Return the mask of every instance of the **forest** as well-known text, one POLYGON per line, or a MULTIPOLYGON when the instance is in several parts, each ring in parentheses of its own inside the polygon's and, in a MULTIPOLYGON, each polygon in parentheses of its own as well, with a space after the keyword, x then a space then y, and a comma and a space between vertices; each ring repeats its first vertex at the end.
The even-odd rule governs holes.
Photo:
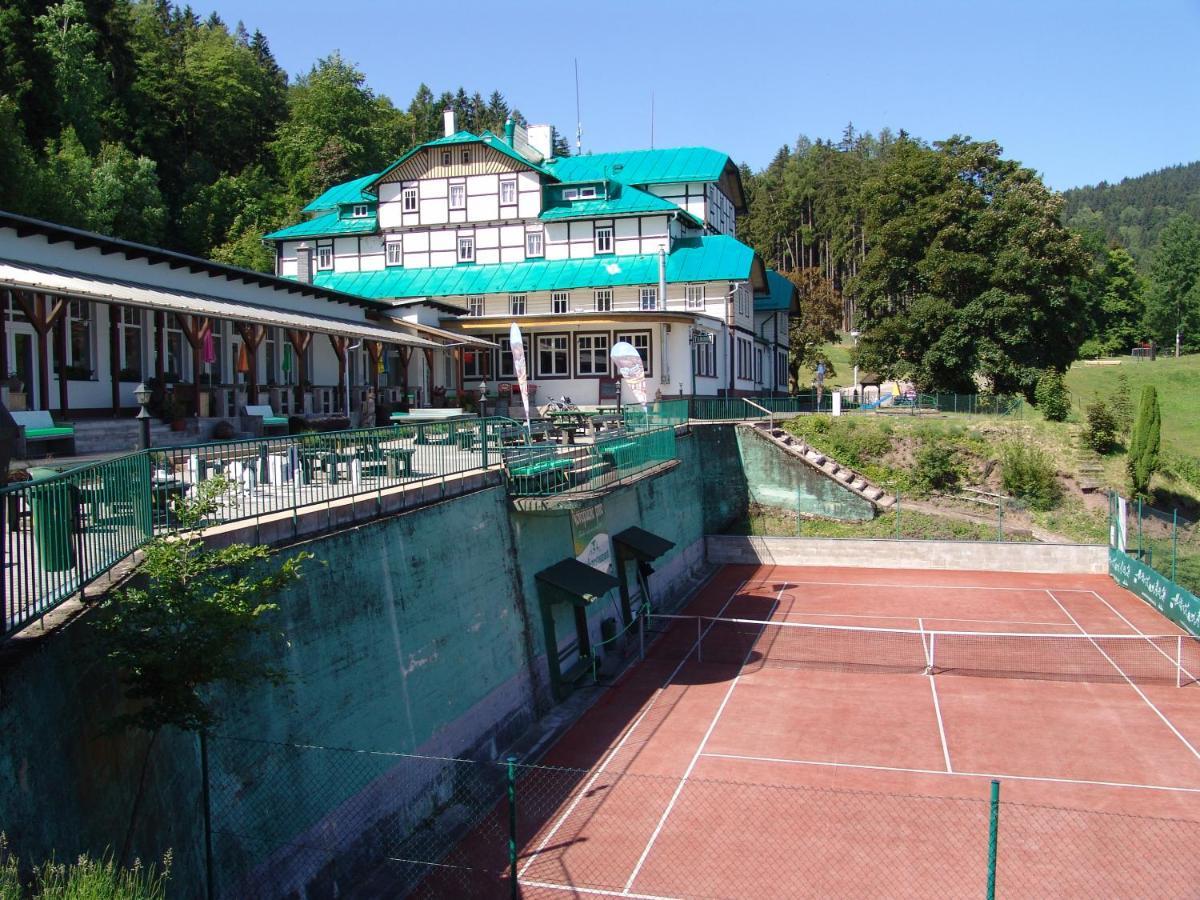
MULTIPOLYGON (((926 389, 1032 391, 1041 370, 1065 368, 1076 357, 1123 353, 1151 339, 1164 349, 1200 350, 1200 163, 1058 195, 1048 189, 1034 171, 1004 156, 999 143, 954 136, 932 142, 901 132, 860 133, 850 124, 837 140, 801 137, 758 172, 742 166, 751 211, 739 223, 739 236, 800 287, 803 313, 793 324, 793 375, 799 384, 840 331, 860 330, 860 364, 887 376, 911 377, 926 389)), ((371 89, 365 73, 335 51, 292 79, 279 67, 265 34, 161 0, 4 0, 0 19, 0 208, 252 268, 270 270, 274 261, 260 235, 297 220, 304 205, 332 184, 378 170, 413 146, 440 135, 442 110, 454 106, 461 129, 500 131, 507 116, 524 119, 499 91, 441 91, 422 84, 405 105, 371 89)))

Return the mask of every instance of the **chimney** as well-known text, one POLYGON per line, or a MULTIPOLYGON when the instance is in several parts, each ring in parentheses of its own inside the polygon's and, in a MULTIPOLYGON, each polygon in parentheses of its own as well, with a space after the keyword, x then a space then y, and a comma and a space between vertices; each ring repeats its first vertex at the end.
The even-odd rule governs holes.
POLYGON ((312 252, 307 244, 302 242, 297 248, 297 281, 312 284, 313 276, 312 252))
POLYGON ((444 111, 443 115, 444 119, 444 136, 448 137, 456 133, 455 120, 455 113, 453 107, 447 107, 444 111))
POLYGON ((553 155, 553 140, 554 130, 552 125, 530 125, 528 129, 528 140, 531 146, 546 159, 550 159, 553 155))
POLYGON ((510 114, 506 119, 504 127, 504 137, 505 143, 514 148, 515 123, 510 114))

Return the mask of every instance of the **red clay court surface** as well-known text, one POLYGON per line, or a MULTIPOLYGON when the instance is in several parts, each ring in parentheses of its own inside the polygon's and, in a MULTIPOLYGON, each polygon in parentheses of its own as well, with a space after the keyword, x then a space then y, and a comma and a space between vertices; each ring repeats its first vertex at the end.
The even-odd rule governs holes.
MULTIPOLYGON (((986 677, 872 666, 870 646, 862 648, 864 666, 803 667, 773 661, 768 630, 751 627, 756 636, 723 638, 719 629, 705 636, 703 661, 690 651, 697 627, 694 619, 668 622, 646 652, 552 748, 540 764, 577 769, 563 790, 562 774, 531 768, 517 783, 522 814, 519 875, 522 897, 980 897, 986 890, 990 782, 1000 780, 997 897, 1200 897, 1200 684, 1187 683, 1200 666, 1195 643, 1187 639, 1182 688, 1170 678, 1142 678, 1130 671, 1148 656, 1177 670, 1174 645, 1138 641, 1139 654, 1085 638, 1033 648, 1053 665, 1078 658, 1093 677, 986 677)), ((682 614, 890 629, 1090 635, 1177 635, 1180 630, 1104 576, 905 570, 728 566, 718 571, 682 614)))

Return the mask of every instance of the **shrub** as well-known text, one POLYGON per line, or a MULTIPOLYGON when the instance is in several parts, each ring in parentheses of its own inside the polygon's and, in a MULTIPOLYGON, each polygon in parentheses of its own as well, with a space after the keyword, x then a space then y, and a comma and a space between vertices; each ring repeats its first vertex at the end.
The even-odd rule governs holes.
POLYGON ((1053 369, 1047 369, 1039 377, 1035 390, 1035 403, 1047 421, 1061 422, 1065 420, 1070 410, 1070 396, 1064 382, 1062 373, 1053 369))
POLYGON ((1057 479, 1056 469, 1051 459, 1040 449, 1020 444, 1011 444, 1004 448, 1002 460, 1002 484, 1005 491, 1024 501, 1035 510, 1049 510, 1058 505, 1062 497, 1062 489, 1057 479))
POLYGON ((1088 405, 1086 409, 1086 417, 1087 423, 1084 432, 1084 439, 1087 446, 1097 453, 1103 454, 1112 449, 1116 437, 1117 429, 1116 419, 1106 404, 1097 399, 1088 405))
POLYGON ((1147 385, 1143 388, 1139 402, 1137 416, 1131 435, 1127 460, 1127 468, 1134 496, 1148 497, 1151 478, 1159 466, 1159 457, 1161 433, 1161 416, 1156 389, 1153 385, 1147 385))
POLYGON ((1117 375, 1116 387, 1110 400, 1109 405, 1120 433, 1128 433, 1133 421, 1133 405, 1129 379, 1127 374, 1121 373, 1117 375))
POLYGON ((935 441, 923 445, 916 455, 913 477, 914 484, 921 493, 925 494, 936 491, 952 490, 956 488, 961 477, 961 472, 956 462, 955 451, 953 447, 941 441, 935 441))

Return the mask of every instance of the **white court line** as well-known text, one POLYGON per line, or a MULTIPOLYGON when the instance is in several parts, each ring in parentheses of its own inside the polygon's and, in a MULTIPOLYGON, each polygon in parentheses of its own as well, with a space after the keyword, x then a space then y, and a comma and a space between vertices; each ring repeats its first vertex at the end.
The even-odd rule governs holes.
MULTIPOLYGON (((1038 586, 1019 587, 1009 586, 965 585, 898 583, 805 580, 785 579, 775 579, 776 583, 783 581, 785 590, 790 586, 808 585, 827 586, 852 586, 890 588, 918 588, 922 589, 1025 592, 1038 592, 1051 589, 1038 586)), ((1086 589, 1053 589, 1063 591, 1086 592, 1086 589)))
MULTIPOLYGON (((734 690, 740 681, 745 665, 753 651, 753 643, 747 650, 737 674, 732 680, 697 749, 677 786, 625 885, 624 889, 627 893, 631 888, 664 826, 688 779, 700 758, 709 739, 720 719, 734 690)), ((772 612, 778 605, 782 588, 775 600, 772 612)), ((760 636, 764 629, 760 627, 760 636)))
MULTIPOLYGON (((577 794, 566 810, 555 823, 552 829, 548 832, 522 867, 518 875, 518 880, 528 869, 564 823, 572 814, 582 799, 588 795, 592 786, 603 773, 616 754, 621 750, 645 717, 691 656, 690 650, 677 665, 663 684, 646 704, 618 742, 609 752, 584 786, 577 794)), ((718 615, 739 595, 745 585, 744 580, 735 589, 723 605, 718 615)))
POLYGON ((1054 601, 1083 634, 1087 635, 1093 645, 1114 667, 1130 687, 1134 689, 1141 698, 1160 719, 1196 758, 1200 761, 1200 753, 1179 731, 1165 714, 1161 712, 1158 708, 1134 682, 1083 628, 1055 596, 1052 590, 1046 588, 1046 591, 1054 601))
POLYGON ((948 772, 942 770, 811 760, 718 753, 705 753, 703 757, 746 761, 832 768, 841 768, 928 775, 1041 782, 1138 789, 1167 792, 1200 793, 1200 787, 1180 787, 1095 780, 1009 774, 956 771, 948 772))
POLYGON ((658 895, 634 893, 623 891, 589 888, 518 878, 518 883, 527 886, 567 892, 577 895, 579 894, 631 898, 635 900, 680 900, 682 899, 663 895, 658 895))
MULTIPOLYGON (((1149 644, 1163 656, 1173 663, 1179 666, 1187 676, 1190 682, 1196 682, 1198 678, 1185 668, 1182 668, 1181 663, 1162 650, 1148 635, 1135 625, 1101 595, 1093 590, 1087 592, 1092 594, 1138 634, 1146 637, 1149 644)), ((1190 635, 1186 635, 1181 632, 1181 636, 1190 637, 1190 635)))
MULTIPOLYGON (((804 611, 790 611, 781 614, 785 619, 790 616, 891 620, 910 621, 914 616, 853 614, 804 611)), ((1055 626, 1069 625, 1069 623, 1054 621, 1049 622, 999 619, 998 620, 974 618, 938 616, 925 616, 938 621, 968 622, 984 624, 1055 626)))

